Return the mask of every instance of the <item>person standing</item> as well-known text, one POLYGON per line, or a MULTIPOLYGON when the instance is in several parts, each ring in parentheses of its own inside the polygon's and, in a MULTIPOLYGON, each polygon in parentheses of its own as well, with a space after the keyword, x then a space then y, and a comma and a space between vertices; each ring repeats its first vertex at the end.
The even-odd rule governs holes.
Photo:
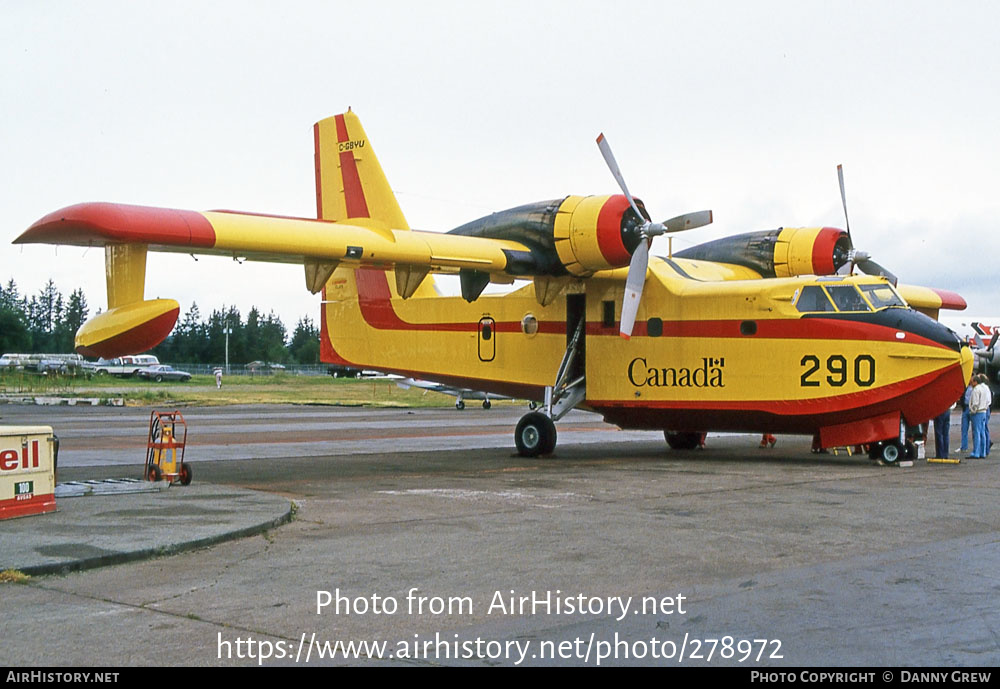
POLYGON ((988 410, 992 401, 992 395, 984 375, 980 374, 977 378, 977 384, 974 388, 970 397, 970 411, 973 435, 973 451, 969 458, 984 458, 988 452, 987 419, 988 410))
POLYGON ((221 389, 222 385, 222 372, 221 368, 216 368, 214 374, 215 372, 215 378, 217 386, 217 389, 221 389))
POLYGON ((934 423, 936 454, 937 459, 947 459, 949 455, 950 426, 951 408, 947 408, 944 412, 934 419, 934 423))
POLYGON ((967 386, 960 401, 962 406, 961 427, 961 443, 960 452, 969 452, 969 433, 971 422, 971 417, 969 405, 971 395, 976 383, 976 374, 973 374, 970 378, 967 386))
POLYGON ((992 443, 989 425, 991 415, 992 401, 992 390, 989 383, 989 379, 987 374, 980 374, 982 379, 983 384, 989 397, 986 409, 986 420, 984 425, 985 437, 985 455, 989 456, 993 443, 992 443))

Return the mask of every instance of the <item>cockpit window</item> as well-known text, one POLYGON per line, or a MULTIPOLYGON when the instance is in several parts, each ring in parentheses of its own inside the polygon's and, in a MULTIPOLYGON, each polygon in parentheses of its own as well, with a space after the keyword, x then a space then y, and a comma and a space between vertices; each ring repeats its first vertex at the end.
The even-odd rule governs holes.
POLYGON ((816 285, 803 286, 800 296, 796 302, 796 307, 799 312, 834 312, 834 307, 820 286, 816 285))
POLYGON ((836 305, 838 310, 842 312, 858 312, 871 311, 870 307, 864 300, 856 288, 852 285, 828 285, 827 290, 836 305))
POLYGON ((893 306, 905 307, 907 305, 903 301, 889 285, 861 285, 860 287, 867 297, 875 309, 893 306))

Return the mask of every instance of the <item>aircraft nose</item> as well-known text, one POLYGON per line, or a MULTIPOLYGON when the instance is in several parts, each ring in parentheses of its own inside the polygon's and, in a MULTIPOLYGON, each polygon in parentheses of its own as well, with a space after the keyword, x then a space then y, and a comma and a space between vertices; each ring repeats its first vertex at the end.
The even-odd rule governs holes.
POLYGON ((916 311, 897 309, 887 309, 879 314, 884 324, 897 329, 901 333, 896 336, 902 338, 907 334, 912 334, 943 346, 961 355, 963 360, 967 353, 971 359, 971 353, 956 333, 937 321, 916 311))

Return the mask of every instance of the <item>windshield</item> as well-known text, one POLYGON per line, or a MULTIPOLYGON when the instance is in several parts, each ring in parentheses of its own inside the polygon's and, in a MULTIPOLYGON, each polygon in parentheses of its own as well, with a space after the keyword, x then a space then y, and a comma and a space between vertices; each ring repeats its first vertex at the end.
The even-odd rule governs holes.
POLYGON ((860 288, 867 297, 875 309, 893 306, 905 307, 906 305, 890 285, 861 285, 860 288))
POLYGON ((844 312, 855 311, 872 311, 856 288, 852 285, 827 285, 827 290, 837 307, 838 311, 844 312))

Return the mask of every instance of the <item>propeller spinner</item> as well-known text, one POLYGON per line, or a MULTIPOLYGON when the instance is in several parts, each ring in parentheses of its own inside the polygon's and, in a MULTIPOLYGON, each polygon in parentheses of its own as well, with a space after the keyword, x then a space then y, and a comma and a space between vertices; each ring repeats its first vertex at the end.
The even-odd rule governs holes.
POLYGON ((639 208, 629 191, 606 138, 602 132, 597 139, 597 144, 611 172, 636 215, 644 222, 637 230, 641 239, 632 255, 627 276, 621 318, 620 335, 625 338, 629 338, 632 332, 648 269, 649 248, 653 237, 703 226, 712 223, 712 211, 708 210, 689 213, 672 218, 661 223, 651 221, 639 208))

